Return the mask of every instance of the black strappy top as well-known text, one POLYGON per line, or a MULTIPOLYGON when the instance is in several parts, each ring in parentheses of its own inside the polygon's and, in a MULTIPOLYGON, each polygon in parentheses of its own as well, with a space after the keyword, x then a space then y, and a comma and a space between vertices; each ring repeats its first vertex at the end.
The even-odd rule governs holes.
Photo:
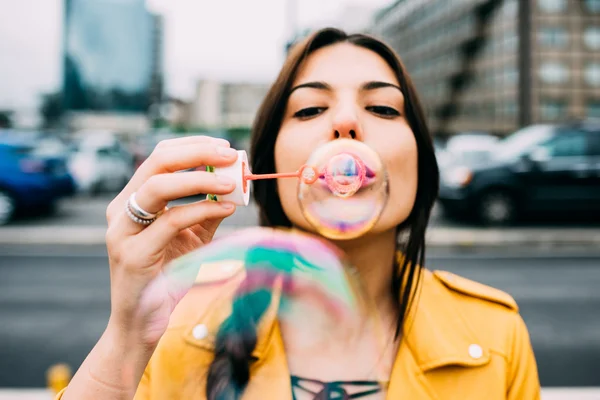
POLYGON ((345 381, 323 382, 318 380, 303 378, 295 376, 291 376, 293 399, 297 400, 295 389, 301 390, 314 396, 313 400, 346 400, 362 398, 380 392, 383 388, 383 383, 375 381, 345 381), (358 391, 350 394, 343 386, 362 387, 362 391, 358 391), (312 390, 306 387, 306 383, 312 387, 320 387, 317 391, 312 390))

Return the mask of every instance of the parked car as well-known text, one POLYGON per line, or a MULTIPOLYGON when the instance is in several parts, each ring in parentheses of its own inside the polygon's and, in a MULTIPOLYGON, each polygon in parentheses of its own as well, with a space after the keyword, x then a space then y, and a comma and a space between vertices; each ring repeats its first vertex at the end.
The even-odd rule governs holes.
POLYGON ((433 142, 434 151, 438 165, 441 168, 448 164, 450 159, 448 154, 446 148, 445 142, 439 139, 435 138, 434 137, 433 142))
POLYGON ((133 174, 134 170, 134 160, 132 155, 116 136, 109 135, 80 137, 73 145, 68 167, 77 184, 78 192, 93 195, 104 192, 113 192, 121 190, 127 183, 133 174))
MULTIPOLYGON (((18 212, 29 213, 49 212, 53 210, 56 203, 59 199, 73 195, 75 191, 74 180, 68 172, 66 165, 66 154, 54 150, 50 151, 48 147, 31 141, 29 136, 25 138, 17 133, 4 131, 0 135, 0 226, 8 223, 18 212)), ((48 144, 51 139, 47 139, 45 143, 48 144)))
POLYGON ((144 135, 140 135, 134 139, 130 147, 134 158, 134 166, 136 170, 147 158, 161 141, 175 138, 183 136, 167 131, 161 131, 157 132, 150 132, 144 135))
POLYGON ((497 137, 484 132, 465 132, 453 136, 449 138, 445 145, 441 165, 442 167, 451 163, 455 160, 467 162, 475 162, 487 159, 494 150, 499 140, 497 137))
POLYGON ((444 211, 454 216, 474 216, 484 223, 491 225, 502 225, 509 224, 526 215, 545 213, 564 213, 577 212, 600 216, 600 123, 588 121, 557 125, 535 125, 523 128, 499 142, 489 158, 482 160, 456 160, 441 171, 439 201, 444 211))

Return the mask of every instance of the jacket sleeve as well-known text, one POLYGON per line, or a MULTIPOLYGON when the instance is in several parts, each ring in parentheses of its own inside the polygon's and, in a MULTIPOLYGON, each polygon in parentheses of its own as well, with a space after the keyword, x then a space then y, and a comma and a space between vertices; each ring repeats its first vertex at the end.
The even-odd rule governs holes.
POLYGON ((529 334, 525 323, 520 315, 516 314, 513 331, 511 351, 510 352, 508 386, 507 400, 539 400, 541 397, 541 389, 538 374, 537 365, 531 344, 529 334))

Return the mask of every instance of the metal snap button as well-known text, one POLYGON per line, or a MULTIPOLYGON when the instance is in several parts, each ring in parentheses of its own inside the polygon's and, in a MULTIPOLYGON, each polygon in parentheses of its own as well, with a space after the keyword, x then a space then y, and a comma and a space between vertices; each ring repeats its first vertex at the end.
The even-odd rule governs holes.
POLYGON ((208 330, 205 324, 199 324, 194 327, 192 333, 195 339, 204 339, 208 334, 208 330))
POLYGON ((468 351, 470 356, 474 359, 478 359, 482 357, 483 355, 483 350, 480 345, 475 344, 471 344, 469 347, 468 351))

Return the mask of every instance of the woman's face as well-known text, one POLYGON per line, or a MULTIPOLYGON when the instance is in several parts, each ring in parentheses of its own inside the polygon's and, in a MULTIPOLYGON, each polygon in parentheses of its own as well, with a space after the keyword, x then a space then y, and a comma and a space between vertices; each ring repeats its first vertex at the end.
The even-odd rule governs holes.
MULTIPOLYGON (((414 135, 404 116, 404 98, 393 70, 378 54, 367 49, 347 43, 341 43, 322 48, 311 54, 301 68, 293 84, 280 131, 275 146, 275 162, 277 172, 294 172, 302 166, 317 147, 338 138, 348 138, 364 142, 378 153, 387 170, 389 177, 389 197, 385 210, 372 232, 382 232, 393 228, 407 218, 414 204, 417 187, 417 147, 414 135)), ((294 225, 309 231, 313 230, 302 214, 297 197, 297 179, 278 179, 278 191, 284 211, 294 225)))

